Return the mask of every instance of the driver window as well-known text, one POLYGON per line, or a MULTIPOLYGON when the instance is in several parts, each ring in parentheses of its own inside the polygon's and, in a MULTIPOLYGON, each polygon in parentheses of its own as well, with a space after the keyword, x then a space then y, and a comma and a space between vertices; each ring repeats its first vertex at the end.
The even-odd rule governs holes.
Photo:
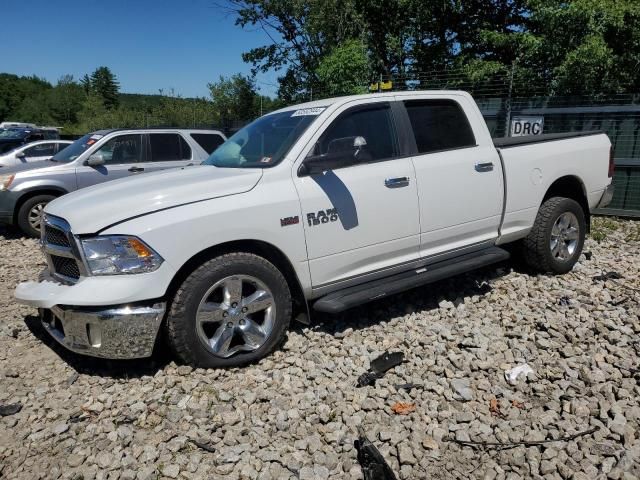
POLYGON ((354 107, 342 113, 325 131, 312 150, 312 155, 324 155, 336 150, 343 150, 353 143, 355 137, 363 137, 366 143, 363 148, 367 153, 366 158, 371 161, 390 159, 398 156, 399 152, 398 144, 394 126, 390 103, 381 103, 372 105, 354 107))
POLYGON ((120 164, 137 163, 142 162, 142 136, 137 133, 132 135, 120 135, 110 140, 101 147, 95 154, 102 155, 106 164, 120 164))

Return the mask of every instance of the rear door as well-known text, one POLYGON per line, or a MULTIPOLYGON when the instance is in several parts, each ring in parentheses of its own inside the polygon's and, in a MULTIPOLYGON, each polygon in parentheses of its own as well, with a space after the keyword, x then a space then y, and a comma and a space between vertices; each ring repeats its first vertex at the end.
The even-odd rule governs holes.
POLYGON ((96 166, 80 165, 76 169, 78 188, 82 188, 103 182, 138 174, 144 172, 144 160, 146 160, 146 148, 142 134, 120 134, 108 140, 91 155, 102 155, 105 162, 104 165, 96 166))
POLYGON ((420 214, 420 249, 422 257, 454 255, 484 247, 498 236, 504 195, 503 178, 500 160, 493 145, 478 145, 477 140, 485 137, 481 131, 476 131, 467 118, 476 113, 475 106, 469 104, 466 97, 426 95, 409 98, 401 97, 407 116, 408 128, 414 133, 416 154, 412 158, 417 178, 420 214))
POLYGON ((146 134, 148 141, 148 161, 144 166, 145 172, 152 171, 156 171, 165 169, 189 166, 194 164, 192 149, 180 134, 175 132, 159 132, 146 134))

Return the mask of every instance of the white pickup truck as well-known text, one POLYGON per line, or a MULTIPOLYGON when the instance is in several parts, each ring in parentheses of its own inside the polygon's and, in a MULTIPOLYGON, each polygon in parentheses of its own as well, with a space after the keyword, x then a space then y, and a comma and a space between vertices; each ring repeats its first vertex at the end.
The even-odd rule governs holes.
POLYGON ((283 339, 292 317, 311 311, 338 312, 359 304, 509 258, 503 246, 517 241, 527 263, 538 271, 559 274, 569 271, 578 260, 589 224, 590 210, 610 202, 613 161, 608 136, 594 132, 493 140, 472 97, 464 92, 428 91, 342 97, 289 107, 261 117, 232 136, 200 166, 149 174, 80 190, 52 201, 45 210, 42 246, 49 266, 38 281, 19 284, 15 294, 18 301, 39 308, 45 328, 63 345, 77 353, 110 358, 129 358, 150 356, 161 328, 180 361, 203 367, 237 366, 252 362, 274 350, 283 339))

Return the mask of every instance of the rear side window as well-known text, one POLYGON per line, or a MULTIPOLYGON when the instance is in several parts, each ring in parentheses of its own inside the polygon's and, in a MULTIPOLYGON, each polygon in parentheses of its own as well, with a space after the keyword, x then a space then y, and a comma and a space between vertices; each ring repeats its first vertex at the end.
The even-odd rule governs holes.
POLYGON ((220 135, 212 133, 193 133, 189 135, 204 149, 207 154, 210 154, 217 149, 217 147, 224 143, 224 139, 220 135))
POLYGON ((149 135, 151 154, 151 161, 155 162, 162 161, 168 161, 187 160, 191 159, 191 150, 187 143, 180 135, 171 133, 153 133, 149 135))
POLYGON ((456 101, 444 99, 427 99, 425 100, 410 100, 404 102, 411 123, 419 153, 427 153, 445 150, 476 146, 475 138, 467 118, 464 112, 456 101))
POLYGON ((398 146, 391 108, 388 103, 354 107, 346 111, 333 121, 318 141, 312 153, 316 155, 323 155, 329 153, 334 147, 344 141, 352 142, 354 137, 362 137, 367 144, 363 147, 369 160, 373 161, 389 159, 398 156, 398 146))

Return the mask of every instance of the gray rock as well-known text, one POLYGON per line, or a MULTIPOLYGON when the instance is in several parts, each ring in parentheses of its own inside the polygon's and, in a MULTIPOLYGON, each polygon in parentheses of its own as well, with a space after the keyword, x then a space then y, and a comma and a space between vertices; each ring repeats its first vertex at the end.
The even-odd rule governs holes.
POLYGON ((454 391, 454 399, 462 401, 469 401, 473 400, 474 396, 473 392, 471 388, 469 379, 464 378, 460 379, 456 378, 451 380, 451 386, 454 391))
POLYGON ((165 466, 162 470, 162 474, 167 477, 172 478, 177 478, 180 472, 180 470, 179 466, 175 464, 170 464, 172 465, 165 466))
POLYGON ((412 450, 409 444, 403 442, 403 443, 399 444, 397 448, 398 452, 398 458, 401 465, 414 465, 417 463, 412 450))
POLYGON ((68 431, 69 430, 69 426, 68 424, 63 422, 63 423, 56 424, 53 428, 52 431, 54 434, 59 435, 68 431))
POLYGON ((98 466, 102 469, 109 469, 113 467, 113 463, 115 459, 113 455, 107 451, 102 451, 97 454, 96 458, 96 462, 98 466))

